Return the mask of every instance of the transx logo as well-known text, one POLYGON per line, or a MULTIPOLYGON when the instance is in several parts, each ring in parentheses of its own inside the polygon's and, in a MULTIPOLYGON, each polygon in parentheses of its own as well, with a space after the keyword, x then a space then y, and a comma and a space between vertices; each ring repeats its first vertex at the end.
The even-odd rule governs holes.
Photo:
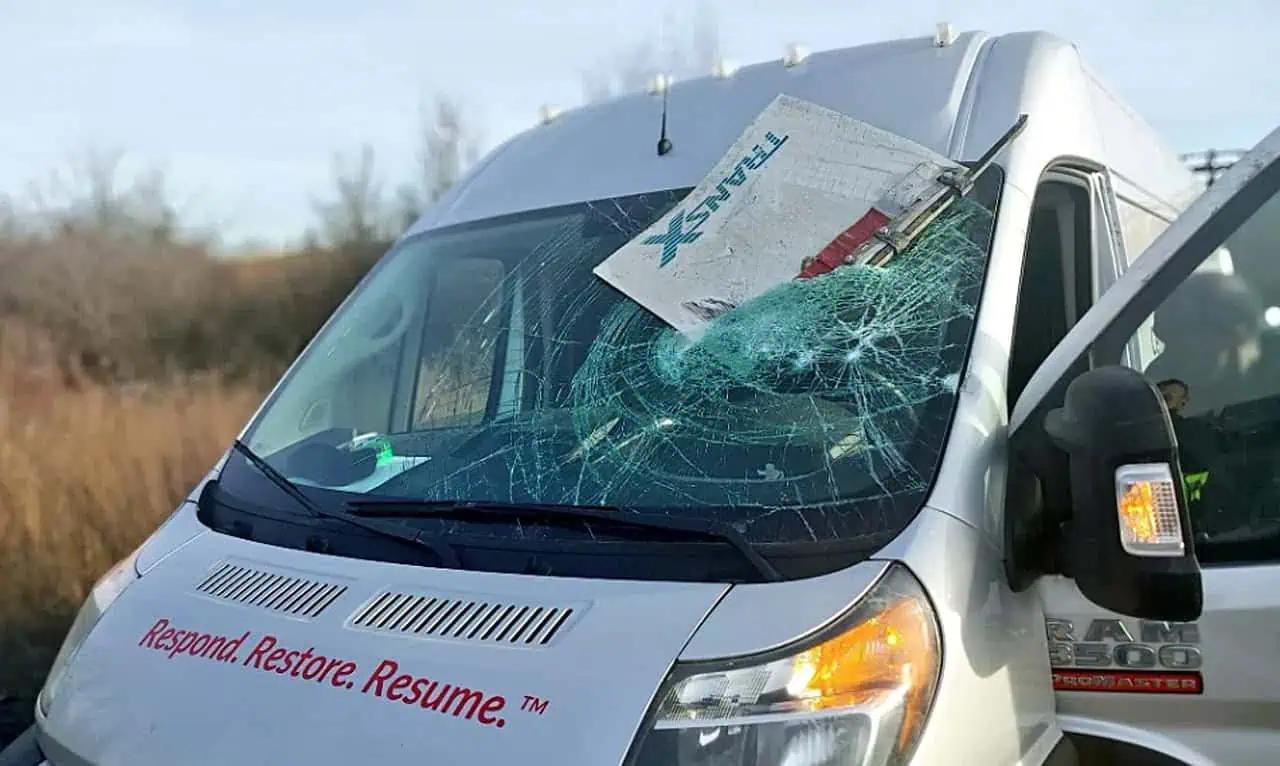
POLYGON ((682 209, 672 217, 668 224, 668 231, 664 234, 647 237, 644 242, 651 245, 662 245, 662 250, 659 267, 664 267, 674 260, 679 246, 685 244, 689 244, 695 241, 701 236, 701 232, 693 230, 685 231, 683 228, 685 220, 685 213, 682 209))
POLYGON ((679 246, 693 243, 701 237, 703 224, 732 197, 734 188, 743 186, 749 178, 748 171, 756 171, 763 167, 769 159, 788 139, 790 135, 784 135, 780 138, 772 132, 766 132, 767 150, 757 143, 753 148, 751 154, 739 160, 731 171, 688 212, 682 209, 670 217, 666 233, 648 236, 642 242, 647 245, 661 245, 659 268, 664 267, 676 259, 679 246))

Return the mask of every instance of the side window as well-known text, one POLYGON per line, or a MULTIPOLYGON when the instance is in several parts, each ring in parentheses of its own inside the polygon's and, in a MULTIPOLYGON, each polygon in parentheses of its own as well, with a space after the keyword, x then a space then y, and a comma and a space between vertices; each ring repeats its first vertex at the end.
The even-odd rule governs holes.
POLYGON ((1120 226, 1130 263, 1140 255, 1170 224, 1169 220, 1122 196, 1117 196, 1117 206, 1120 226))
POLYGON ((505 381, 501 377, 495 381, 495 360, 499 350, 500 330, 504 325, 502 283, 506 270, 500 260, 473 258, 437 270, 423 331, 426 348, 434 350, 421 357, 415 389, 412 424, 415 429, 451 427, 471 425, 483 420, 495 382, 503 387, 505 381))
MULTIPOLYGON (((1150 210, 1123 197, 1117 197, 1117 207, 1128 260, 1130 264, 1169 226, 1170 221, 1150 210)), ((1135 366, 1140 366, 1154 358, 1161 351, 1160 341, 1155 335, 1152 320, 1148 318, 1135 334, 1130 346, 1130 352, 1135 366)))
POLYGON ((1160 388, 1168 404, 1178 438, 1199 557, 1206 563, 1280 560, 1280 196, 1258 210, 1157 308, 1147 322, 1157 341, 1155 358, 1140 363, 1148 379, 1160 388))
POLYGON ((1028 231, 1023 273, 1019 290, 1014 336, 1010 360, 1008 402, 1013 403, 1039 365, 1092 303, 1092 238, 1090 190, 1084 181, 1064 180, 1047 180, 1040 185, 1034 198, 1028 231))

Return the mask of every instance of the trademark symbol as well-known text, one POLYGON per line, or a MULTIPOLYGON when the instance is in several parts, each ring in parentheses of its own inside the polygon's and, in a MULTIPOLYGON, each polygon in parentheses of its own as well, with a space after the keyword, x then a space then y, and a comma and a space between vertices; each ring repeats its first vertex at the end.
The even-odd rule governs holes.
POLYGON ((544 714, 550 701, 534 696, 524 695, 520 710, 535 713, 539 715, 544 714))

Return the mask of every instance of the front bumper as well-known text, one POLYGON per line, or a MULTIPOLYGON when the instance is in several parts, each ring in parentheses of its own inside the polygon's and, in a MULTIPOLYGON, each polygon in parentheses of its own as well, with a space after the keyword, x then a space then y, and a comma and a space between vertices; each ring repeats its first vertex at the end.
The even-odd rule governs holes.
POLYGON ((38 746, 35 726, 32 726, 0 752, 0 766, 48 766, 48 762, 38 746))

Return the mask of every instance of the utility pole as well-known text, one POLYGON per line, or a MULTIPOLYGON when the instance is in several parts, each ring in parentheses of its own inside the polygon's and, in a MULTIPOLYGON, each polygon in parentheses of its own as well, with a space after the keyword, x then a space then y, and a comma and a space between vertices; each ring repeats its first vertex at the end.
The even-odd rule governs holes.
POLYGON ((1202 152, 1191 153, 1182 155, 1181 158, 1191 171, 1204 178, 1207 186, 1212 186, 1219 176, 1235 163, 1247 151, 1238 149, 1226 150, 1209 149, 1202 152))

